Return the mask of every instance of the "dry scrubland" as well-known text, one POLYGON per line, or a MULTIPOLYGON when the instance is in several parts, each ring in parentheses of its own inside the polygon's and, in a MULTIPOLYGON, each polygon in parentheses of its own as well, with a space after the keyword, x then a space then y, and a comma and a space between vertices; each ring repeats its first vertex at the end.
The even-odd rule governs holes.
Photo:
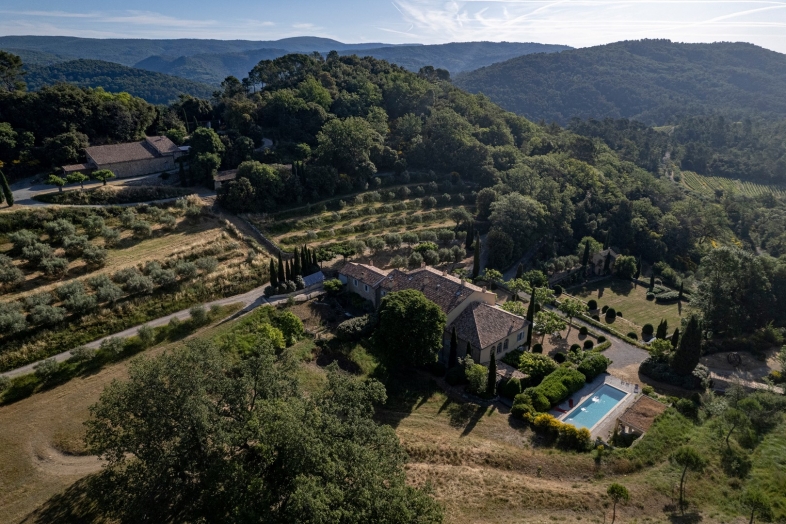
MULTIPOLYGON (((565 453, 549 447, 524 426, 497 409, 450 400, 427 374, 415 373, 393 379, 388 387, 389 402, 378 412, 378 420, 394 427, 410 457, 407 473, 411 483, 432 486, 435 497, 444 505, 448 523, 542 522, 608 522, 611 507, 605 492, 610 482, 622 482, 631 492, 631 503, 618 508, 619 522, 746 522, 737 501, 744 483, 754 483, 772 491, 786 487, 786 423, 769 433, 753 453, 750 480, 744 481, 725 475, 717 456, 725 445, 716 432, 669 410, 643 440, 631 449, 597 463, 592 454, 565 453), (710 457, 710 465, 704 475, 688 474, 687 497, 693 503, 683 519, 675 513, 673 493, 681 472, 667 460, 672 450, 688 441, 710 457)), ((0 522, 43 522, 35 508, 58 501, 57 495, 100 466, 94 458, 79 456, 83 421, 105 385, 126 375, 127 362, 122 362, 9 406, 0 407, 0 500, 0 522)), ((374 375, 378 370, 373 354, 362 344, 347 344, 331 356, 321 354, 309 338, 288 349, 302 361, 300 377, 309 390, 324 385, 324 366, 334 360, 361 375, 374 375)), ((323 309, 306 304, 293 308, 311 332, 324 325, 323 309)), ((205 329, 195 336, 214 337, 233 329, 234 322, 205 329)), ((161 353, 163 346, 147 350, 146 355, 161 353)), ((778 517, 783 519, 785 507, 779 507, 778 517)))

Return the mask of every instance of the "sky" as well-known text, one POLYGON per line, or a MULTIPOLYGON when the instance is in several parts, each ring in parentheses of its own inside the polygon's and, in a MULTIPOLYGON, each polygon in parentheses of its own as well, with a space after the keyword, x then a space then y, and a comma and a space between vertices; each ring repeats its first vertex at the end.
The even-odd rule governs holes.
POLYGON ((4 0, 0 4, 0 35, 62 35, 105 38, 198 38, 270 40, 294 36, 322 36, 345 42, 423 43, 428 44, 462 41, 508 41, 548 43, 584 47, 628 39, 663 38, 684 42, 747 41, 786 54, 786 1, 676 0, 298 0, 236 0, 219 2, 204 0, 133 1, 99 0, 4 0))

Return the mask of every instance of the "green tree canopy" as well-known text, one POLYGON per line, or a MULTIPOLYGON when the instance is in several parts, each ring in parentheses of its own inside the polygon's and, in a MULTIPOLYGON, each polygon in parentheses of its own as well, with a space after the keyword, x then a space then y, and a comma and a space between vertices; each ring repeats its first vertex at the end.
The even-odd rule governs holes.
POLYGON ((0 50, 0 90, 11 91, 19 91, 25 89, 25 83, 21 80, 25 74, 22 61, 20 57, 8 52, 0 50))
POLYGON ((442 347, 443 332, 446 324, 446 316, 438 306, 426 298, 419 290, 404 290, 386 295, 382 300, 379 311, 379 325, 374 336, 374 342, 388 364, 395 367, 404 366, 417 366, 435 362, 442 347))

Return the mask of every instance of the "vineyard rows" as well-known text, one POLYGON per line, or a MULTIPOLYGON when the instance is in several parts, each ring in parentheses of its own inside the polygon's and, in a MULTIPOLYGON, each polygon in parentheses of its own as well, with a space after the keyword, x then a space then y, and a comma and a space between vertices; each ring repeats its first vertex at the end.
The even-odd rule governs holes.
POLYGON ((716 190, 722 190, 726 192, 732 192, 750 197, 755 197, 773 194, 778 197, 782 197, 786 196, 786 190, 783 186, 769 185, 720 177, 706 176, 701 175, 688 171, 681 172, 683 182, 688 188, 705 196, 714 197, 716 190))

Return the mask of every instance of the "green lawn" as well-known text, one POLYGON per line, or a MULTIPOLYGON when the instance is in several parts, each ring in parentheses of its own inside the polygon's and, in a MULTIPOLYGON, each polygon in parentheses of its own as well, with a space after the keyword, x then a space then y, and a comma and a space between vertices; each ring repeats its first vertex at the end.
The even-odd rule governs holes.
MULTIPOLYGON (((599 309, 606 305, 622 312, 623 318, 639 326, 649 323, 655 326, 663 319, 667 319, 670 333, 679 326, 681 316, 686 315, 687 302, 683 302, 681 306, 677 303, 661 304, 646 300, 647 288, 629 281, 614 279, 610 279, 585 286, 569 289, 569 293, 586 301, 593 299, 597 301, 599 309)), ((623 322, 616 321, 619 329, 625 332, 623 322)), ((605 316, 601 315, 602 321, 605 316)))

